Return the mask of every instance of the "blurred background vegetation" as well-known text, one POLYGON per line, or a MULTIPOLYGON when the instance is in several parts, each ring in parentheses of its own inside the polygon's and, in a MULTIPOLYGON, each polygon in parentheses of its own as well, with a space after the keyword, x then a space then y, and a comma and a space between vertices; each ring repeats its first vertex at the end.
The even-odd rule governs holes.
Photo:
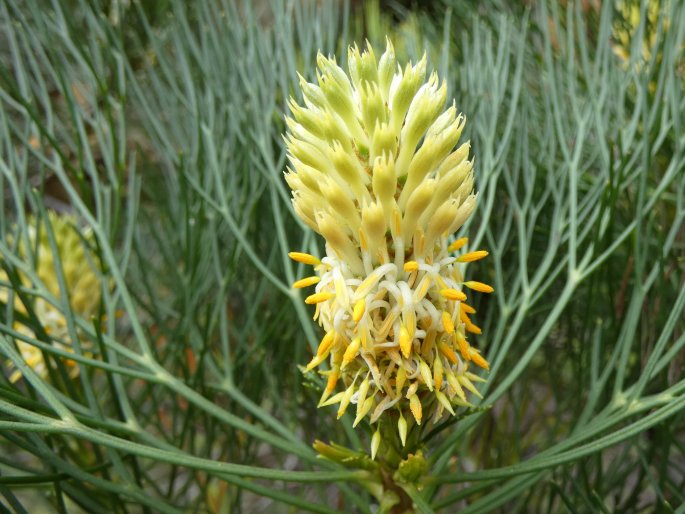
POLYGON ((477 271, 497 292, 476 306, 485 331, 479 343, 492 366, 480 412, 459 421, 431 441, 432 475, 423 484, 421 512, 685 512, 685 117, 684 80, 685 4, 677 1, 353 1, 182 1, 4 0, 0 3, 0 214, 0 350, 4 375, 0 382, 0 511, 5 512, 373 512, 377 506, 354 484, 355 475, 317 458, 310 445, 317 437, 365 450, 369 434, 352 430, 348 414, 338 423, 330 409, 316 409, 318 381, 299 372, 321 337, 291 283, 303 273, 285 257, 288 250, 320 251, 321 242, 295 218, 284 179, 283 118, 301 75, 313 79, 316 52, 333 53, 344 63, 347 45, 367 39, 380 49, 389 36, 401 60, 419 58, 425 51, 467 119, 465 135, 472 143, 481 203, 464 233, 492 254, 477 271), (99 279, 81 291, 72 279, 76 254, 99 279), (80 235, 70 248, 59 246, 64 229, 80 235), (65 229, 50 219, 50 211, 72 216, 65 229), (27 361, 27 347, 43 365, 42 371, 27 361), (92 299, 87 309, 79 308, 78 293, 92 299))

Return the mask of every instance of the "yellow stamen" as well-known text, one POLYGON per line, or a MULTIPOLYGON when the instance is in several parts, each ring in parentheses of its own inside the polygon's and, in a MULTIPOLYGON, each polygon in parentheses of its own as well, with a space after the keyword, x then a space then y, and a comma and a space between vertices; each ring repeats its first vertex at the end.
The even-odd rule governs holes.
POLYGON ((371 456, 372 460, 374 460, 381 443, 380 424, 377 429, 374 433, 371 439, 371 456))
POLYGON ((407 329, 404 325, 401 325, 399 336, 399 343, 402 354, 404 358, 408 358, 411 352, 412 340, 407 329))
POLYGON ((346 392, 342 391, 340 392, 326 400, 325 401, 323 395, 318 405, 318 407, 323 407, 336 404, 337 403, 341 402, 346 392))
POLYGON ((333 369, 328 376, 325 391, 329 393, 333 391, 334 390, 340 375, 338 370, 337 369, 333 369))
POLYGON ((434 278, 435 282, 440 289, 447 289, 448 287, 446 283, 443 278, 439 275, 435 275, 434 278))
MULTIPOLYGON (((340 345, 336 345, 331 353, 331 364, 334 365, 339 366, 342 361, 344 351, 343 350, 340 345)), ((346 340, 345 342, 347 344, 348 344, 346 340)))
POLYGON ((404 265, 404 271, 408 273, 416 271, 419 269, 419 263, 415 261, 406 261, 404 265))
POLYGON ((488 285, 481 282, 475 281, 469 281, 462 283, 467 287, 473 290, 485 293, 492 293, 494 290, 494 288, 488 285))
POLYGON ((309 296, 305 299, 305 304, 317 304, 328 300, 335 296, 335 294, 331 292, 319 292, 321 293, 316 293, 309 296))
POLYGON ((378 273, 372 273, 365 279, 362 282, 355 291, 354 296, 358 298, 362 297, 369 293, 373 287, 377 284, 381 277, 378 273))
POLYGON ((461 333, 457 332, 455 336, 458 347, 460 352, 462 356, 465 360, 470 360, 470 355, 469 351, 470 347, 466 339, 461 333))
POLYGON ((433 390, 433 386, 432 375, 431 370, 427 363, 422 359, 420 359, 419 370, 424 382, 431 392, 433 390))
POLYGON ((364 327, 364 328, 361 332, 360 336, 361 342, 362 347, 366 350, 370 349, 369 348, 368 344, 368 340, 370 336, 370 332, 368 328, 369 327, 364 327))
POLYGON ((468 243, 468 239, 467 237, 463 237, 452 242, 448 247, 448 252, 455 252, 462 248, 462 247, 468 243))
POLYGON ((421 424, 422 414, 422 406, 418 396, 415 394, 409 398, 410 402, 410 409, 416 421, 419 426, 421 424))
POLYGON ((449 371, 446 376, 447 376, 447 380, 450 386, 454 389, 456 393, 463 402, 466 402, 466 396, 464 391, 461 385, 457 379, 453 372, 449 371))
POLYGON ((344 369, 350 361, 351 361, 355 358, 359 350, 361 342, 360 338, 353 338, 353 340, 347 348, 343 356, 342 364, 341 365, 341 369, 344 369))
POLYGON ((416 330, 416 311, 412 308, 406 308, 403 313, 403 320, 404 324, 407 328, 408 331, 411 338, 413 338, 416 330))
POLYGON ((396 394, 400 394, 404 384, 406 380, 406 371, 404 367, 399 367, 399 368, 396 373, 395 383, 396 387, 396 394))
POLYGON ((439 355, 434 359, 433 366, 433 379, 436 390, 440 390, 442 386, 443 380, 443 367, 441 359, 439 355))
POLYGON ((310 265, 318 265, 321 261, 317 258, 309 254, 301 252, 288 252, 288 256, 293 260, 300 263, 310 265))
POLYGON ((366 234, 363 228, 360 227, 359 232, 360 248, 364 251, 368 251, 368 244, 366 234))
POLYGON ((311 276, 299 280, 293 283, 292 287, 295 288, 304 288, 315 284, 319 282, 320 281, 320 277, 316 276, 311 276))
POLYGON ((327 356, 326 352, 322 353, 322 354, 314 356, 310 362, 308 364, 305 369, 305 371, 309 371, 314 368, 316 367, 324 361, 327 356))
POLYGON ((317 356, 320 356, 326 353, 330 348, 334 340, 335 332, 331 330, 327 333, 325 335, 322 339, 318 347, 317 352, 317 356))
POLYGON ((370 384, 368 378, 365 378, 360 385, 358 392, 357 415, 364 409, 362 407, 369 389, 370 384))
POLYGON ((380 328, 378 330, 378 337, 385 338, 388 334, 394 322, 399 316, 399 311, 392 311, 384 321, 380 328))
POLYGON ((475 364, 484 369, 489 370, 489 364, 486 359, 482 357, 482 355, 476 350, 470 347, 469 351, 471 359, 475 364))
POLYGON ((476 309, 471 306, 462 302, 461 304, 460 302, 460 307, 461 311, 468 314, 472 314, 476 313, 476 309))
POLYGON ((439 351, 453 364, 457 364, 458 360, 457 356, 453 349, 449 347, 448 343, 441 341, 438 345, 439 351))
POLYGON ((482 332, 481 328, 469 321, 469 322, 465 324, 465 328, 468 332, 473 333, 478 335, 482 334, 482 332))
POLYGON ((478 251, 470 252, 462 255, 457 258, 457 262, 461 262, 464 263, 469 262, 473 262, 484 258, 488 255, 488 251, 480 250, 478 251))
POLYGON ((479 382, 483 383, 488 381, 487 380, 481 377, 470 372, 466 371, 465 376, 474 382, 479 382))
POLYGON ((339 408, 337 414, 337 419, 340 419, 344 414, 350 402, 350 400, 353 395, 355 391, 354 382, 345 392, 340 402, 339 408))
POLYGON ((457 379, 461 385, 462 385, 469 391, 477 396, 482 399, 482 396, 471 381, 465 376, 463 375, 457 375, 457 379))
POLYGON ((360 321, 365 311, 366 305, 366 301, 364 297, 355 303, 353 310, 353 319, 356 323, 360 321))
POLYGON ((449 312, 443 311, 442 314, 442 320, 443 326, 446 332, 451 335, 454 331, 455 330, 451 315, 449 312))
POLYGON ((467 297, 463 292, 455 289, 450 288, 446 289, 442 289, 439 291, 442 296, 450 300, 459 301, 465 301, 467 297))
POLYGON ((406 420, 400 411, 398 422, 398 431, 403 448, 404 447, 406 443, 407 429, 407 424, 406 420))
POLYGON ((435 330, 428 329, 425 337, 424 338, 421 350, 426 355, 430 352, 434 344, 437 335, 437 331, 435 330))
POLYGON ((450 413, 450 414, 455 415, 455 413, 449 401, 446 396, 442 393, 436 389, 435 394, 435 395, 438 400, 450 413))
POLYGON ((424 298, 428 291, 431 285, 431 280, 429 275, 426 275, 421 281, 415 291, 414 296, 414 302, 416 303, 420 302, 424 298))
POLYGON ((353 428, 357 426, 357 425, 368 413, 374 405, 374 401, 373 397, 369 397, 364 400, 363 403, 359 403, 358 405, 362 405, 360 409, 358 406, 358 410, 355 419, 353 423, 353 428))

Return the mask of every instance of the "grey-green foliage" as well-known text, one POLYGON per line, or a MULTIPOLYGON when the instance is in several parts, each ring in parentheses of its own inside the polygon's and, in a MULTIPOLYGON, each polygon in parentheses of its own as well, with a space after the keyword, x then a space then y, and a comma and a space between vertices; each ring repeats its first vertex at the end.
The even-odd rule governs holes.
MULTIPOLYGON (((567 12, 546 11, 544 2, 527 23, 502 22, 495 34, 476 25, 472 33, 458 36, 465 62, 455 69, 455 95, 470 119, 469 128, 480 175, 481 207, 471 226, 479 244, 491 250, 496 296, 481 305, 487 316, 484 332, 489 343, 486 353, 494 361, 485 400, 496 405, 490 413, 469 418, 442 442, 436 455, 436 482, 470 482, 470 486, 437 500, 443 506, 486 490, 490 493, 470 502, 463 512, 489 512, 498 505, 513 504, 526 511, 636 511, 646 505, 682 505, 682 439, 676 435, 685 405, 682 353, 685 342, 683 269, 685 168, 683 121, 683 36, 685 16, 680 5, 663 14, 672 24, 656 45, 651 63, 623 62, 611 51, 612 8, 606 3, 595 21, 572 5, 567 12), (472 465, 482 471, 441 475, 453 450, 466 455, 476 445, 472 465)), ((631 55, 642 55, 636 45, 631 55)))
MULTIPOLYGON (((42 212, 45 205, 60 208, 55 183, 63 189, 58 196, 96 233, 96 254, 106 275, 102 320, 81 320, 70 311, 64 299, 49 299, 66 314, 81 371, 76 383, 66 378, 63 349, 15 332, 12 301, 3 306, 2 353, 22 371, 25 379, 16 386, 4 382, 2 433, 20 459, 2 459, 14 472, 3 481, 11 486, 26 483, 53 490, 59 505, 65 494, 89 511, 121 511, 131 500, 158 513, 205 507, 210 474, 240 486, 227 492, 227 503, 251 505, 239 495, 243 489, 312 511, 330 512, 320 488, 268 487, 245 477, 263 477, 319 483, 357 475, 351 471, 320 472, 332 466, 316 461, 310 445, 317 427, 302 423, 315 409, 303 400, 297 363, 306 359, 307 342, 315 344, 314 326, 289 285, 295 271, 285 259, 287 250, 312 244, 294 221, 280 176, 283 160, 280 137, 286 98, 296 80, 297 60, 313 61, 317 50, 335 45, 344 22, 332 6, 274 4, 257 12, 249 5, 203 3, 189 12, 181 1, 154 27, 133 4, 122 19, 136 19, 143 32, 131 34, 129 25, 84 2, 65 5, 22 4, 2 3, 2 19, 7 35, 3 64, 3 233, 16 235, 2 240, 3 265, 11 276, 16 269, 28 270, 10 241, 27 230, 27 212, 42 212), (23 338, 41 348, 58 370, 47 382, 22 363, 13 340, 23 338), (317 473, 294 474, 288 469, 299 462, 300 469, 316 464, 317 473)), ((31 320, 37 338, 49 341, 36 318, 31 320)), ((346 488, 345 494, 365 512, 366 504, 346 488)), ((50 295, 39 283, 28 294, 50 295)), ((4 489, 8 501, 18 505, 9 488, 4 489)))
MULTIPOLYGON (((202 509, 220 480, 230 483, 226 499, 236 510, 254 511, 257 496, 301 510, 369 512, 369 500, 350 482, 364 474, 339 470, 316 458, 309 445, 317 437, 364 449, 369 439, 328 410, 315 411, 316 394, 303 387, 296 365, 304 363, 319 336, 300 297, 288 285, 305 273, 286 258, 287 250, 316 250, 317 240, 295 219, 281 174, 286 162, 280 137, 288 95, 296 94, 297 70, 311 78, 317 49, 345 58, 347 7, 311 2, 174 4, 153 23, 133 3, 116 17, 90 3, 4 2, 0 6, 3 36, 1 109, 2 268, 30 270, 6 235, 26 232, 27 214, 56 206, 55 183, 65 189, 60 197, 94 231, 105 283, 101 320, 83 320, 71 313, 65 298, 53 299, 70 322, 72 338, 93 351, 73 356, 82 370, 76 382, 65 377, 60 351, 32 318, 39 345, 58 372, 46 382, 24 365, 24 381, 0 385, 0 431, 10 450, 1 458, 0 494, 20 512, 16 487, 51 490, 59 507, 66 495, 88 510, 121 512, 132 502, 157 513, 202 509)), ((660 59, 624 65, 611 51, 611 6, 591 20, 580 11, 547 11, 543 4, 523 21, 487 12, 485 23, 464 12, 449 14, 471 30, 457 32, 425 19, 402 32, 407 50, 414 53, 426 42, 436 49, 430 59, 447 77, 459 108, 466 114, 478 171, 479 210, 465 233, 492 255, 469 272, 496 285, 496 294, 477 305, 485 333, 477 340, 492 364, 484 402, 493 409, 470 417, 432 439, 433 475, 413 497, 422 510, 488 512, 504 504, 526 511, 636 511, 638 502, 683 504, 682 441, 684 313, 683 252, 685 173, 682 78, 685 11, 673 1, 669 30, 659 38, 660 59), (464 465, 452 470, 452 455, 464 465)), ((12 307, 3 304, 0 325, 2 354, 20 366, 12 307)))

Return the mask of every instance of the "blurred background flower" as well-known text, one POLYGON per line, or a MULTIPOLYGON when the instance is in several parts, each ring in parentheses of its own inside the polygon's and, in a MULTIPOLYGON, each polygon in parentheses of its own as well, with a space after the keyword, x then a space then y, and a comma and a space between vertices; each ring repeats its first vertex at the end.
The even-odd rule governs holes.
MULTIPOLYGON (((7 285, 0 289, 0 301, 7 304, 12 297, 15 315, 14 329, 29 338, 41 338, 39 334, 45 334, 49 339, 43 342, 52 342, 67 351, 71 351, 71 339, 66 317, 62 310, 63 301, 67 301, 73 312, 87 321, 98 313, 102 285, 99 271, 92 252, 93 238, 88 228, 79 230, 76 217, 49 211, 46 218, 31 216, 27 221, 27 230, 25 234, 15 233, 17 256, 23 260, 22 266, 34 267, 29 274, 17 270, 17 284, 12 284, 6 272, 0 270, 0 279, 7 285), (21 294, 17 291, 10 291, 10 287, 21 288, 21 294), (38 330, 32 323, 33 316, 39 325, 38 330)), ((17 340, 16 344, 26 363, 44 378, 48 377, 45 356, 41 349, 25 341, 17 340)), ((75 377, 79 370, 74 361, 65 358, 64 363, 70 368, 70 376, 75 377)), ((16 382, 21 376, 21 372, 15 368, 10 374, 10 382, 16 382)))

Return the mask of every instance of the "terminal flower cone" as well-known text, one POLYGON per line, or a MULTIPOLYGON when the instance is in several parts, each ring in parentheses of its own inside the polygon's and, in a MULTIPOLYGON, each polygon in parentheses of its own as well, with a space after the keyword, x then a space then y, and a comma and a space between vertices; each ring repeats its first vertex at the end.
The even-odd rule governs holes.
POLYGON ((312 273, 294 283, 295 288, 312 288, 304 302, 315 306, 314 318, 326 333, 306 370, 318 369, 327 379, 319 406, 336 405, 338 418, 352 409, 355 425, 366 419, 375 431, 370 450, 374 457, 380 443, 379 424, 392 424, 402 445, 406 444, 413 427, 454 414, 456 408, 470 405, 469 395, 480 396, 475 383, 483 380, 472 371, 489 368, 487 360, 471 342, 482 330, 475 324, 475 310, 468 302, 473 293, 491 293, 493 288, 481 282, 464 279, 464 266, 487 256, 484 250, 466 251, 467 238, 451 239, 473 212, 477 199, 468 142, 457 145, 466 121, 453 104, 446 107, 447 86, 433 73, 426 77, 426 58, 401 68, 397 62, 391 42, 378 60, 370 45, 362 52, 355 46, 349 49, 347 73, 333 59, 318 55, 317 84, 301 79, 303 105, 291 99, 285 139, 291 164, 284 177, 292 190, 294 209, 302 220, 325 239, 325 256, 320 259, 303 252, 290 252, 291 259, 312 267, 312 273))

